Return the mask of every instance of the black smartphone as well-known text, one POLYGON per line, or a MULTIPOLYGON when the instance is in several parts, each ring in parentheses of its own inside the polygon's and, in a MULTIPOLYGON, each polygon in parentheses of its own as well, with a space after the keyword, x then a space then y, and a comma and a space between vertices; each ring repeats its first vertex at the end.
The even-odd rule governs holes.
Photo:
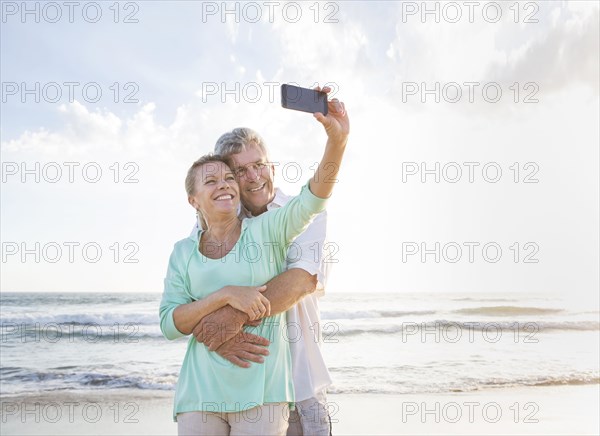
POLYGON ((291 109, 301 111, 312 113, 319 112, 326 116, 328 112, 327 93, 316 91, 311 89, 298 87, 293 85, 283 84, 281 87, 281 103, 283 108, 291 109))

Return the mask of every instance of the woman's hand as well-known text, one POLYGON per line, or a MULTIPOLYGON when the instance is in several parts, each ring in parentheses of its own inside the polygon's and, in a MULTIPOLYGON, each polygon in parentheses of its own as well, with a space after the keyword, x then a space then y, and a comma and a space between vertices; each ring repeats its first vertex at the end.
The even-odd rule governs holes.
POLYGON ((226 294, 228 303, 230 305, 236 309, 246 313, 251 321, 270 316, 270 301, 262 294, 267 288, 266 284, 260 287, 252 286, 228 286, 223 289, 226 294))

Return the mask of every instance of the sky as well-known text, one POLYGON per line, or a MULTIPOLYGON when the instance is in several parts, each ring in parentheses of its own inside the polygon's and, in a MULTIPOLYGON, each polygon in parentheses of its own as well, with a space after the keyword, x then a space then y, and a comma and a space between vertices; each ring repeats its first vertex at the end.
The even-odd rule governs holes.
POLYGON ((287 82, 306 87, 329 84, 350 115, 351 132, 346 154, 328 210, 328 292, 481 292, 558 293, 597 304, 599 288, 599 3, 587 1, 491 2, 227 2, 167 1, 50 3, 1 1, 1 189, 2 291, 161 291, 172 244, 188 235, 196 217, 184 193, 184 177, 191 162, 211 150, 220 134, 242 125, 261 133, 277 166, 275 183, 288 194, 296 194, 311 175, 327 141, 323 129, 311 115, 281 108, 279 86, 287 82))

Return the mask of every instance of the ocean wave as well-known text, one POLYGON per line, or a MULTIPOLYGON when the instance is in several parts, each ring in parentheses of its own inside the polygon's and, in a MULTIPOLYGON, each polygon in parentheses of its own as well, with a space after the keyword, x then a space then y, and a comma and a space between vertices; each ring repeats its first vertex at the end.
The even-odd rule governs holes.
MULTIPOLYGON (((158 326, 159 322, 158 312, 143 311, 126 313, 105 312, 44 314, 18 312, 9 314, 5 311, 0 322, 0 328, 7 330, 16 325, 34 326, 48 326, 53 324, 79 326, 90 325, 108 326, 133 324, 139 326, 158 326)), ((363 310, 340 309, 336 310, 321 310, 321 319, 327 321, 342 320, 420 317, 431 315, 443 315, 439 310, 401 310, 379 309, 363 310)), ((510 317, 508 316, 534 316, 555 315, 565 313, 562 309, 536 307, 508 306, 482 306, 480 307, 462 308, 453 310, 449 313, 460 315, 510 317)), ((597 312, 585 312, 582 314, 597 314, 597 312)))
MULTIPOLYGON (((351 336, 365 334, 395 334, 399 333, 414 334, 419 331, 424 330, 431 332, 450 331, 450 329, 457 329, 469 331, 480 331, 484 330, 489 331, 492 336, 495 330, 502 331, 517 331, 523 334, 531 334, 543 331, 595 331, 600 330, 600 323, 596 321, 572 321, 542 322, 534 321, 528 322, 518 321, 504 321, 500 322, 482 321, 472 321, 468 322, 460 321, 437 320, 426 322, 406 322, 399 324, 384 326, 363 326, 341 327, 335 332, 335 336, 351 336)), ((331 326, 324 326, 324 330, 331 332, 331 326)))
POLYGON ((497 379, 483 380, 476 384, 486 388, 489 387, 499 388, 504 387, 537 386, 551 386, 574 385, 581 385, 600 384, 600 379, 599 375, 581 374, 575 375, 553 376, 544 376, 530 377, 511 379, 497 379))
POLYGON ((104 325, 93 323, 89 324, 69 323, 59 323, 11 324, 5 323, 0 326, 0 337, 2 341, 3 347, 10 348, 16 344, 35 343, 43 342, 51 344, 61 342, 105 343, 109 342, 120 343, 137 343, 156 340, 165 340, 158 325, 151 326, 132 323, 104 325))
POLYGON ((498 298, 490 298, 480 297, 476 298, 472 297, 465 297, 463 298, 454 298, 450 300, 453 301, 464 301, 485 302, 513 302, 520 301, 516 299, 498 298))
MULTIPOLYGON (((106 312, 104 313, 87 313, 51 314, 41 315, 33 313, 21 313, 13 315, 5 315, 0 322, 0 326, 6 330, 14 326, 24 325, 33 328, 39 328, 57 325, 89 326, 91 325, 106 326, 134 324, 140 326, 159 325, 159 318, 158 313, 122 313, 106 312)), ((406 311, 394 310, 368 310, 364 311, 348 310, 330 310, 321 312, 321 320, 384 318, 396 318, 414 316, 432 315, 438 312, 432 310, 410 310, 406 311)))
POLYGON ((565 311, 562 309, 534 307, 510 306, 481 306, 483 307, 465 308, 454 310, 453 313, 469 315, 479 315, 502 316, 535 315, 547 315, 560 313, 565 311))
MULTIPOLYGON (((328 388, 328 393, 343 394, 365 394, 369 393, 384 394, 433 394, 482 391, 487 389, 555 386, 566 386, 595 385, 600 384, 600 378, 596 375, 582 374, 578 375, 552 376, 540 376, 509 379, 502 379, 498 378, 486 379, 453 380, 447 383, 424 384, 398 383, 387 382, 383 384, 366 383, 363 385, 355 383, 336 383, 328 388)), ((336 368, 330 368, 334 379, 337 372, 336 368)), ((368 373, 369 368, 357 369, 359 374, 364 371, 368 373)))
POLYGON ((7 328, 8 326, 21 325, 29 325, 33 326, 38 325, 49 325, 53 324, 64 325, 95 325, 110 326, 115 324, 122 325, 130 324, 141 325, 159 325, 159 319, 158 312, 154 313, 123 313, 106 312, 102 313, 76 313, 49 315, 41 315, 33 313, 21 314, 13 316, 4 316, 0 323, 0 327, 7 328))
MULTIPOLYGON (((421 378, 412 379, 413 375, 422 373, 422 367, 406 365, 394 367, 343 366, 329 368, 335 383, 327 392, 348 394, 365 393, 392 394, 413 394, 467 392, 498 388, 539 387, 544 386, 568 386, 600 384, 600 378, 596 371, 591 371, 553 376, 537 375, 508 378, 497 377, 493 378, 449 377, 445 380, 433 381, 421 378), (402 377, 392 377, 399 373, 402 377)), ((118 374, 112 373, 108 367, 106 371, 93 371, 88 368, 75 368, 68 366, 42 371, 32 371, 25 368, 12 367, 10 371, 2 371, 3 394, 19 394, 35 392, 49 392, 61 390, 110 390, 127 389, 150 390, 174 390, 177 382, 178 371, 168 373, 118 374)))
POLYGON ((38 371, 30 372, 23 368, 17 373, 3 374, 3 387, 10 391, 10 386, 17 387, 21 393, 29 390, 44 391, 75 389, 120 389, 127 388, 145 390, 170 390, 174 389, 177 377, 176 373, 158 377, 148 376, 124 375, 95 372, 86 372, 38 371))
POLYGON ((3 308, 31 306, 42 304, 47 307, 81 306, 100 305, 104 306, 115 304, 118 306, 133 304, 155 304, 158 306, 162 293, 133 292, 94 292, 2 292, 0 296, 3 308))
POLYGON ((321 312, 321 319, 324 320, 358 319, 377 318, 392 318, 414 316, 431 315, 438 312, 431 310, 400 311, 396 310, 369 310, 365 311, 355 310, 328 310, 321 312))
MULTIPOLYGON (((553 308, 538 307, 508 306, 491 306, 467 307, 453 310, 448 313, 464 315, 477 315, 502 317, 515 316, 533 316, 554 315, 564 313, 566 310, 553 308)), ((379 318, 395 318, 415 316, 434 315, 442 312, 434 310, 385 310, 381 309, 365 310, 355 310, 346 309, 342 310, 324 310, 321 314, 321 319, 326 320, 360 319, 379 318)))
MULTIPOLYGON (((419 334, 432 334, 448 335, 454 339, 457 335, 455 331, 460 330, 465 336, 474 331, 484 331, 492 337, 500 333, 520 334, 533 336, 540 332, 563 331, 600 331, 600 322, 596 321, 458 321, 443 319, 430 321, 398 321, 385 324, 376 324, 370 323, 360 324, 340 323, 333 320, 324 322, 322 326, 323 335, 326 341, 332 338, 366 335, 385 335, 404 334, 407 338, 419 334)), ((28 324, 27 325, 4 323, 0 325, 3 346, 9 348, 15 341, 24 343, 40 341, 55 342, 62 340, 80 340, 91 343, 96 342, 113 342, 136 343, 145 341, 164 340, 158 324, 151 326, 132 323, 102 325, 93 323, 89 324, 70 323, 28 324)), ((460 341, 460 335, 456 339, 460 341)))

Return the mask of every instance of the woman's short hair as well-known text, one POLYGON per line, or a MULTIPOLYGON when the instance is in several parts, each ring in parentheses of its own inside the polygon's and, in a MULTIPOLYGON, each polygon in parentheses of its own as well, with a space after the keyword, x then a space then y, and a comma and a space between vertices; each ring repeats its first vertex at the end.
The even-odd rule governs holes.
POLYGON ((195 193, 195 187, 196 179, 198 174, 198 170, 204 165, 208 163, 221 162, 225 164, 230 168, 232 168, 232 163, 230 159, 223 156, 219 154, 210 153, 201 157, 192 164, 187 173, 185 181, 185 188, 188 196, 193 196, 195 193))

